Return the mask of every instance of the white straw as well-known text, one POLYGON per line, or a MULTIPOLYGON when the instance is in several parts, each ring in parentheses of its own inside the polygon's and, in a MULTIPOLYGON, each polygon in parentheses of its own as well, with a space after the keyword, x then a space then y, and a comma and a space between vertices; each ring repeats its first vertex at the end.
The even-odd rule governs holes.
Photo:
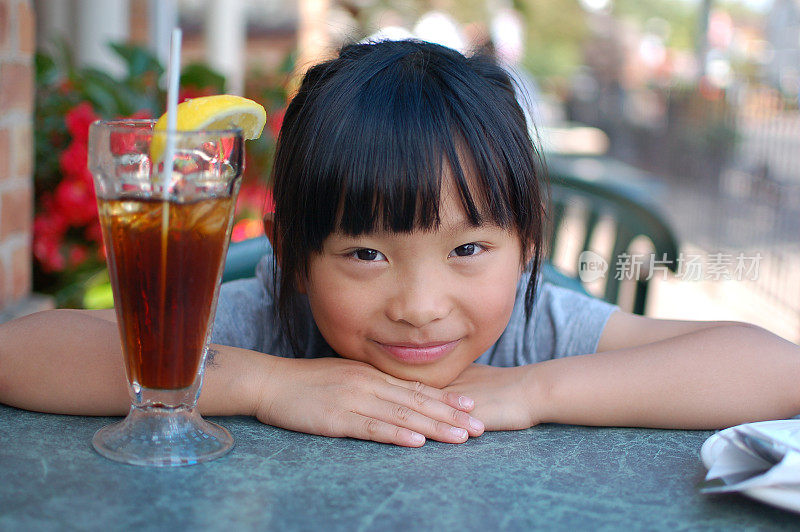
MULTIPOLYGON (((159 304, 160 308, 160 330, 164 333, 165 329, 166 309, 167 265, 170 203, 169 199, 169 185, 173 177, 175 144, 177 121, 177 105, 180 68, 180 54, 182 33, 180 28, 174 28, 171 37, 170 56, 168 66, 167 117, 166 140, 162 181, 163 192, 161 239, 162 250, 161 254, 160 283, 161 291, 159 304)), ((159 357, 163 357, 165 353, 162 345, 159 357)), ((163 360, 159 359, 159 367, 163 369, 163 360)))
POLYGON ((166 139, 166 143, 164 161, 163 184, 165 193, 172 176, 174 162, 175 140, 175 132, 177 125, 177 112, 180 69, 180 54, 181 48, 182 32, 180 28, 174 28, 171 37, 170 56, 168 66, 167 118, 166 139))

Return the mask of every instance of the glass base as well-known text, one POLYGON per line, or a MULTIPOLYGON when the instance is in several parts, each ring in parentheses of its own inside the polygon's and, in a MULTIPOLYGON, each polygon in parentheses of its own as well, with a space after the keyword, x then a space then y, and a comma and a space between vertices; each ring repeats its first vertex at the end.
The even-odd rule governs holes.
POLYGON ((215 459, 224 455, 233 447, 233 438, 225 428, 203 419, 195 409, 179 408, 139 407, 133 406, 125 420, 102 428, 95 433, 92 442, 96 451, 109 459, 129 464, 151 466, 177 466, 190 465, 215 459))

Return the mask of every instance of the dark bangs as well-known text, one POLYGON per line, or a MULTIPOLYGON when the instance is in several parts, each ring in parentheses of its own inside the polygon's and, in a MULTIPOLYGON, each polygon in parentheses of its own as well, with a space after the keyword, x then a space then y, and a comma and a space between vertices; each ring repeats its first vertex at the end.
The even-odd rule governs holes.
POLYGON ((385 62, 365 65, 350 78, 360 80, 355 86, 331 83, 327 88, 331 92, 320 96, 317 102, 326 108, 319 123, 307 148, 316 154, 305 168, 309 185, 307 211, 314 213, 306 238, 313 250, 319 250, 323 240, 333 231, 354 235, 380 230, 399 232, 431 228, 437 226, 443 170, 447 169, 454 180, 470 222, 479 226, 489 204, 497 206, 487 211, 493 221, 507 228, 513 218, 507 204, 508 190, 504 190, 486 129, 465 119, 470 113, 468 109, 481 103, 468 88, 470 80, 447 75, 448 57, 438 57, 440 65, 434 65, 422 51, 385 58, 385 62), (479 197, 473 198, 462 163, 466 157, 465 166, 475 168, 472 185, 479 197))
POLYGON ((273 174, 276 208, 273 240, 283 273, 279 300, 293 290, 293 279, 305 275, 309 255, 322 249, 323 241, 333 232, 355 235, 377 231, 403 232, 437 227, 443 175, 452 176, 466 215, 472 224, 492 223, 510 230, 516 229, 523 243, 523 257, 537 269, 542 232, 543 211, 538 180, 539 159, 528 134, 525 116, 515 99, 514 88, 506 72, 489 57, 475 56, 468 58, 451 49, 419 41, 385 42, 345 46, 337 58, 311 68, 286 112, 277 148, 273 174))

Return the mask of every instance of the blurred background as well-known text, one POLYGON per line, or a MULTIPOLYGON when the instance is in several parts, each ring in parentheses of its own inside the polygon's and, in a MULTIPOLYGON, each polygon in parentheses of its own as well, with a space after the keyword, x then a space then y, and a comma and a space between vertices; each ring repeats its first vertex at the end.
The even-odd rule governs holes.
MULTIPOLYGON (((92 119, 126 116, 155 117, 164 112, 164 70, 170 29, 176 24, 184 28, 182 98, 222 92, 241 94, 259 101, 268 109, 269 121, 261 140, 248 146, 247 171, 237 212, 234 241, 261 235, 261 212, 271 203, 267 179, 276 135, 286 103, 306 67, 332 55, 344 43, 366 39, 417 37, 467 52, 489 50, 514 73, 522 103, 530 110, 531 130, 549 160, 565 164, 584 181, 612 180, 627 193, 645 197, 673 232, 680 248, 675 272, 648 272, 647 315, 696 319, 737 319, 757 323, 795 342, 800 340, 800 145, 800 0, 9 0, 0 0, 0 169, 0 296, 5 318, 43 306, 103 307, 111 304, 90 176, 86 169, 86 131, 92 119)), ((574 276, 576 263, 553 254, 552 262, 574 276)), ((575 240, 582 238, 566 216, 562 229, 575 240)))

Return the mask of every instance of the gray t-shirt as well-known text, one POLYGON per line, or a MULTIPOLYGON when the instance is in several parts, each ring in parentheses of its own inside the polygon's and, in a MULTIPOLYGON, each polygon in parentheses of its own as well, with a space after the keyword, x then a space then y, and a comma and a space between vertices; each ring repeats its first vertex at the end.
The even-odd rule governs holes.
MULTIPOLYGON (((539 283, 532 316, 526 320, 524 309, 524 297, 529 274, 522 276, 518 286, 514 308, 508 325, 495 344, 479 357, 475 362, 500 367, 520 366, 550 359, 595 352, 603 329, 610 315, 617 307, 600 300, 548 283, 539 283)), ((256 268, 256 277, 224 283, 221 288, 212 336, 212 343, 243 348, 274 355, 298 358, 313 358, 336 355, 328 345, 315 325, 307 299, 302 298, 295 324, 301 353, 294 353, 283 328, 278 324, 276 314, 277 303, 274 298, 272 277, 273 259, 270 249, 256 268)))

